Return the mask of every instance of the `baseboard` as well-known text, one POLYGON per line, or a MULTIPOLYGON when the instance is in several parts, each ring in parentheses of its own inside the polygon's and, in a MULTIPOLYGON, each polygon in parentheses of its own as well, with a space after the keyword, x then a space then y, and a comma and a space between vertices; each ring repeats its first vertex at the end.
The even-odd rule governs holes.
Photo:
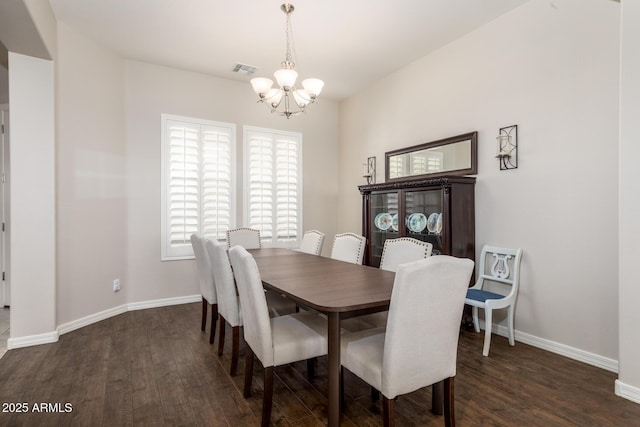
POLYGON ((58 341, 59 336, 124 313, 130 311, 198 302, 202 300, 202 295, 185 296, 145 301, 126 304, 105 310, 61 325, 57 327, 56 331, 38 335, 10 338, 7 341, 7 350, 56 342, 58 341))
POLYGON ((57 331, 61 335, 74 331, 81 328, 115 316, 127 312, 127 305, 125 304, 102 311, 58 326, 57 331))
POLYGON ((59 338, 59 334, 56 330, 55 332, 51 332, 42 334, 13 338, 9 338, 7 341, 7 349, 9 350, 26 347, 57 342, 59 338))
MULTIPOLYGON (((541 349, 567 357, 611 372, 618 373, 619 366, 617 360, 609 358, 572 347, 515 330, 515 340, 541 349)), ((508 327, 501 325, 493 325, 492 330, 493 333, 504 337, 508 337, 508 327)), ((480 325, 484 331, 484 321, 480 320, 480 325)))
POLYGON ((640 388, 628 385, 624 383, 619 380, 615 380, 615 393, 616 395, 636 403, 640 403, 640 388))
POLYGON ((173 305, 177 305, 198 302, 202 301, 202 295, 191 295, 189 296, 169 298, 146 301, 131 303, 128 304, 128 311, 140 310, 144 309, 155 308, 173 305))

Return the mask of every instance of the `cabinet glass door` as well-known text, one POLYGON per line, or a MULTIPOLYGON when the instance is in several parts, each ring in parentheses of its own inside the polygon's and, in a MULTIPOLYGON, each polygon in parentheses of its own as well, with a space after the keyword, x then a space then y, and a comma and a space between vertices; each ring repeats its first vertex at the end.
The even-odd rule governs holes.
POLYGON ((371 231, 369 247, 369 265, 379 267, 384 243, 387 238, 395 238, 399 237, 399 224, 398 219, 399 199, 397 191, 396 192, 382 193, 371 194, 370 199, 370 217, 372 222, 369 226, 371 231))
POLYGON ((422 191, 409 191, 405 192, 405 210, 406 214, 405 223, 405 230, 406 236, 433 244, 433 255, 438 255, 443 253, 443 242, 442 235, 444 231, 444 213, 442 197, 442 191, 438 190, 426 190, 422 191))

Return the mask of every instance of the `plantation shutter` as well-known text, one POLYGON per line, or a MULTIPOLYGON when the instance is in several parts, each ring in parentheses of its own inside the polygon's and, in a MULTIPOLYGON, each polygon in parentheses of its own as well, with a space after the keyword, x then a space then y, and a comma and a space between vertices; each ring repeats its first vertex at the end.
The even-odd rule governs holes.
POLYGON ((235 126, 226 124, 185 118, 171 118, 163 115, 164 128, 163 145, 165 149, 163 178, 165 183, 163 226, 163 259, 182 258, 192 255, 190 239, 191 234, 198 233, 209 239, 224 239, 226 230, 231 228, 233 220, 233 160, 235 137, 235 126))
POLYGON ((264 246, 296 246, 301 232, 301 206, 302 200, 301 187, 301 134, 253 128, 245 128, 245 217, 247 226, 260 230, 264 246))

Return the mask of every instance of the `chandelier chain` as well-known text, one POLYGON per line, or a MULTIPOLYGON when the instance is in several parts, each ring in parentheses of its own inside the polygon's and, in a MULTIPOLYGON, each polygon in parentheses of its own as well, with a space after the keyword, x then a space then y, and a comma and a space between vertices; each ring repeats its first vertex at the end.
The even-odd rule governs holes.
POLYGON ((283 63, 287 68, 292 69, 295 67, 295 63, 293 61, 291 46, 290 34, 291 30, 290 18, 291 12, 285 12, 286 14, 285 32, 286 36, 286 49, 285 60, 283 63))

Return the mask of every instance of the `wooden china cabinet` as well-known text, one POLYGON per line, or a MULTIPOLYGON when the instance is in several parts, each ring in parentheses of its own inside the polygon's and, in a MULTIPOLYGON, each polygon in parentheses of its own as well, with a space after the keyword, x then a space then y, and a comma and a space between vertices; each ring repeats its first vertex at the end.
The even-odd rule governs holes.
POLYGON ((400 237, 411 237, 431 243, 433 247, 433 255, 443 254, 475 260, 475 224, 474 199, 475 177, 461 176, 444 176, 422 179, 396 180, 386 183, 363 185, 358 187, 362 196, 362 223, 363 235, 367 238, 367 242, 364 262, 368 265, 379 267, 385 240, 400 237))

